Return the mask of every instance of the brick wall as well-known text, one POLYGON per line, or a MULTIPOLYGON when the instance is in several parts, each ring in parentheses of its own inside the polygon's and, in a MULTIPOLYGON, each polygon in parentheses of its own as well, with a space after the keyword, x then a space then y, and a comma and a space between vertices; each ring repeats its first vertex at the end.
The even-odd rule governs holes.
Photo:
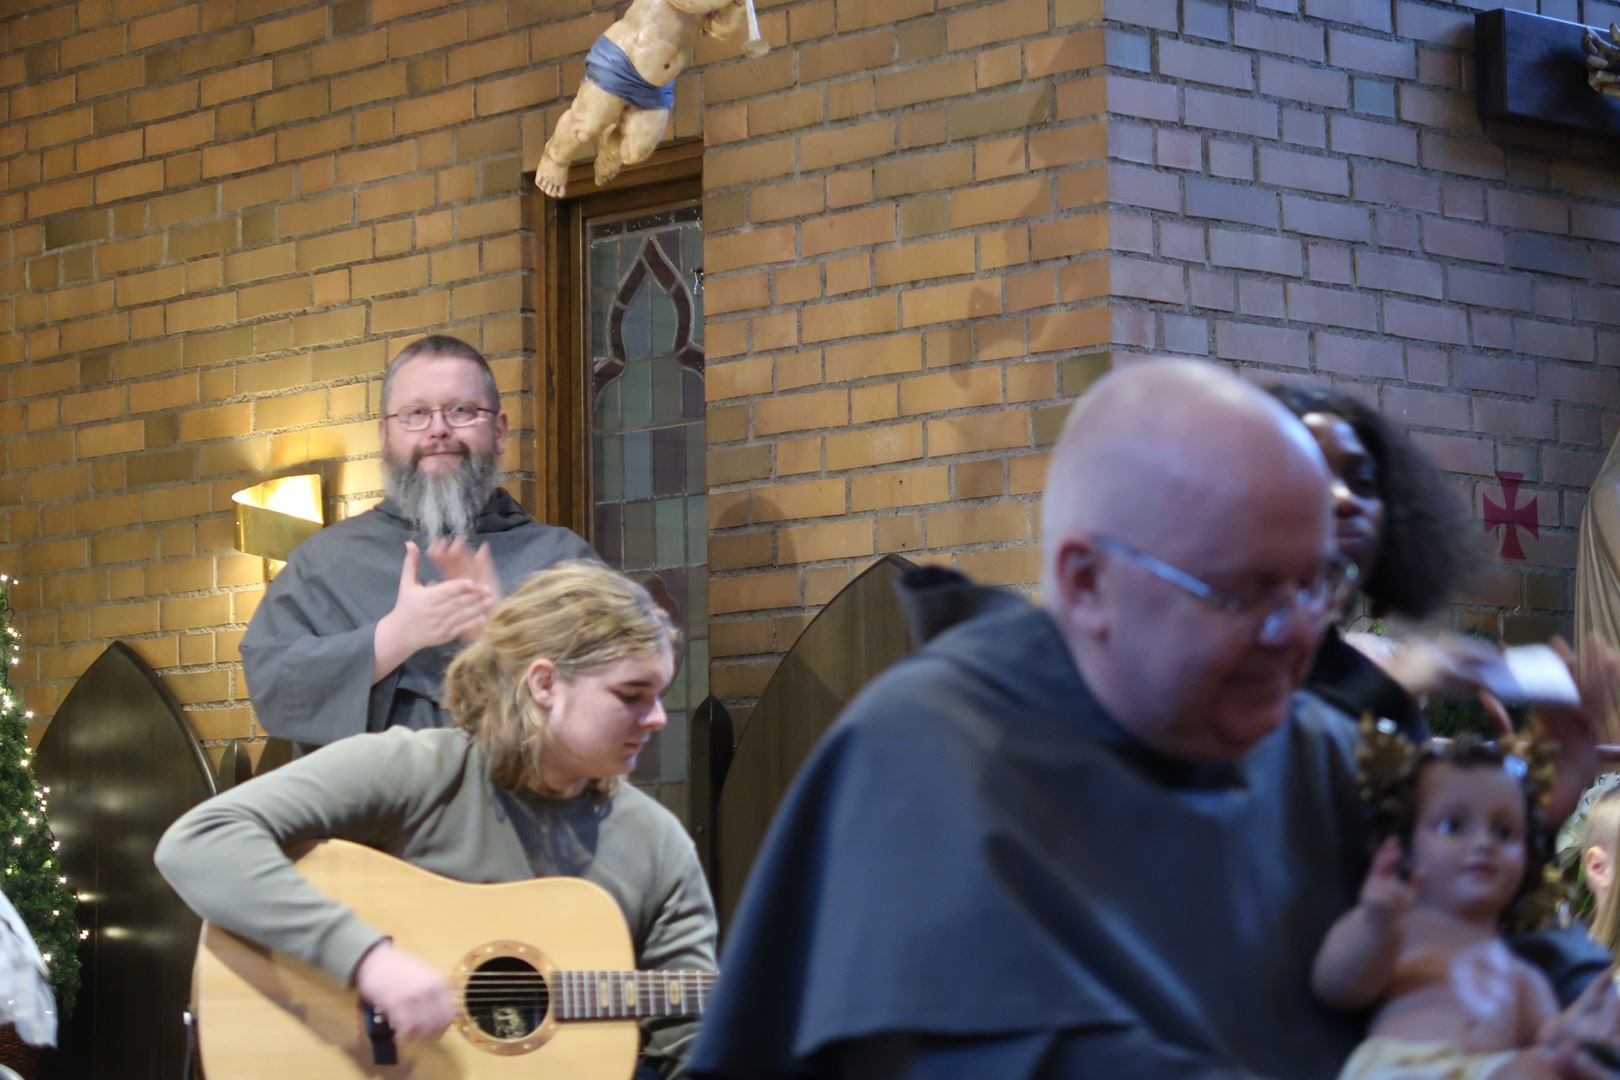
MULTIPOLYGON (((1521 533, 1527 562, 1499 561, 1490 542, 1487 569, 1462 600, 1462 621, 1524 639, 1568 628, 1576 534, 1585 494, 1620 422, 1620 175, 1611 141, 1506 125, 1481 125, 1473 100, 1473 5, 1412 0, 1261 0, 1254 2, 1108 0, 1109 128, 1114 296, 1122 351, 1207 356, 1236 364, 1257 380, 1299 377, 1336 383, 1410 426, 1423 448, 1455 474, 1482 523, 1485 497, 1502 502, 1496 470, 1524 474, 1519 500, 1535 499, 1540 539, 1521 533)), ((1620 16, 1614 4, 1549 0, 1512 6, 1605 26, 1620 16)))
MULTIPOLYGON (((381 489, 374 419, 382 367, 395 349, 424 331, 446 328, 491 356, 516 429, 532 429, 531 256, 521 175, 581 73, 584 48, 614 16, 591 1, 299 0, 37 0, 10 4, 0 24, 0 461, 0 567, 24 579, 16 597, 26 646, 17 679, 35 710, 46 716, 111 639, 125 638, 164 676, 205 739, 244 736, 253 730, 236 650, 261 591, 261 561, 233 552, 229 495, 242 486, 312 461, 327 479, 330 517, 365 508, 381 489)), ((519 496, 529 498, 533 430, 519 430, 507 449, 519 496)), ((696 84, 682 89, 673 136, 697 134, 696 84)))
POLYGON ((755 697, 809 616, 876 557, 889 551, 954 565, 982 579, 1020 584, 1035 581, 1036 495, 1061 404, 1104 365, 1112 331, 1108 306, 1103 36, 1095 3, 1029 0, 952 5, 913 0, 841 2, 789 5, 786 47, 757 64, 713 71, 705 77, 706 325, 709 361, 712 691, 733 702, 755 697))
MULTIPOLYGON (((1620 416, 1620 307, 1609 303, 1620 268, 1620 176, 1607 143, 1538 131, 1479 127, 1471 100, 1471 10, 1435 0, 993 0, 766 0, 759 8, 771 55, 745 63, 731 46, 706 44, 678 91, 674 138, 704 137, 713 690, 744 709, 816 608, 881 552, 948 563, 990 581, 1031 584, 1043 457, 1069 401, 1122 355, 1204 354, 1261 378, 1304 376, 1336 380, 1409 423, 1480 504, 1500 470, 1524 473, 1543 528, 1526 564, 1497 566, 1466 599, 1465 617, 1529 635, 1568 621, 1574 530, 1584 492, 1620 416)), ((507 463, 529 500, 534 382, 523 181, 614 5, 583 0, 78 0, 38 0, 0 21, 0 217, 8 257, 0 265, 0 567, 22 575, 23 687, 46 714, 108 639, 129 638, 173 685, 208 738, 252 732, 235 647, 260 592, 257 563, 230 550, 229 492, 301 462, 320 462, 340 515, 369 505, 380 485, 373 423, 380 365, 404 339, 445 326, 493 356, 517 428, 507 463)), ((1543 0, 1543 13, 1606 23, 1620 8, 1543 0)))

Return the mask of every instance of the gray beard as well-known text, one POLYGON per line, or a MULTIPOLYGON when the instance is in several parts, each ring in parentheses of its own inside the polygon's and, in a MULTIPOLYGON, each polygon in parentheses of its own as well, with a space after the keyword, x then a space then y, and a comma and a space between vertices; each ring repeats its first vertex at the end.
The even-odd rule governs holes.
POLYGON ((398 461, 385 455, 385 489, 388 496, 429 543, 438 539, 469 538, 474 534, 479 513, 500 483, 500 469, 494 453, 484 457, 469 453, 455 471, 446 475, 428 475, 420 470, 418 456, 398 461))

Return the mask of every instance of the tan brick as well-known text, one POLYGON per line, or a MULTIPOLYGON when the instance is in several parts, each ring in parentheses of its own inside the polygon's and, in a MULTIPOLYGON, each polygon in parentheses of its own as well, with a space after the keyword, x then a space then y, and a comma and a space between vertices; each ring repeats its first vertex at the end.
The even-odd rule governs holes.
POLYGON ((126 395, 123 387, 115 386, 81 393, 65 395, 59 399, 61 423, 76 424, 111 418, 121 414, 125 408, 126 395))
POLYGON ((816 342, 838 338, 888 332, 898 329, 897 305, 894 296, 877 296, 807 307, 801 312, 802 328, 801 333, 804 342, 816 342))
POLYGON ((930 548, 950 547, 982 543, 1029 540, 1031 534, 1028 506, 1021 502, 1009 502, 996 505, 953 508, 931 512, 926 515, 927 541, 930 548))
POLYGON ((911 423, 892 427, 882 427, 841 434, 829 435, 826 439, 826 467, 830 470, 857 470, 872 466, 917 459, 923 457, 923 432, 921 423, 911 423))
POLYGON ((794 258, 794 229, 790 226, 780 226, 724 236, 705 238, 705 261, 707 273, 717 273, 747 267, 790 260, 794 258))
MULTIPOLYGON (((166 599, 161 602, 160 628, 164 630, 184 630, 224 625, 231 621, 231 598, 229 594, 188 598, 166 599)), ((211 570, 211 560, 203 560, 210 564, 211 570)))
POLYGON ((751 220, 758 223, 819 213, 824 205, 824 184, 821 178, 758 186, 749 193, 751 220))
POLYGON ((145 127, 146 154, 156 156, 170 154, 176 151, 208 143, 215 138, 215 114, 211 111, 206 111, 154 124, 145 127))
POLYGON ((235 285, 293 273, 296 269, 295 248, 292 243, 284 243, 270 247, 225 254, 223 275, 225 283, 235 285))
POLYGON ((774 134, 820 123, 823 118, 822 91, 818 88, 814 88, 748 105, 747 134, 754 136, 774 134))
POLYGON ((791 136, 765 142, 753 143, 743 148, 726 150, 711 150, 705 154, 704 167, 705 190, 724 188, 792 174, 796 167, 794 140, 791 136))
POLYGON ((414 98, 394 106, 394 126, 400 134, 415 133, 467 121, 474 116, 474 91, 470 85, 451 89, 437 94, 414 98))
POLYGON ((467 37, 466 11, 454 10, 435 17, 388 28, 388 55, 392 58, 414 55, 465 41, 467 37))
POLYGON ((710 579, 709 587, 709 611, 714 614, 796 607, 800 601, 800 584, 798 571, 793 570, 710 579))
POLYGON ((274 135, 266 134, 258 137, 205 147, 202 152, 202 174, 209 178, 263 168, 272 164, 275 159, 274 135))
POLYGON ((117 305, 126 307, 170 299, 185 292, 185 274, 183 268, 176 266, 123 277, 117 280, 117 305))
POLYGON ((965 234, 932 241, 879 250, 874 255, 875 270, 874 279, 878 286, 901 284, 930 278, 972 273, 975 268, 974 236, 965 234))
POLYGON ((907 155, 892 161, 879 163, 874 169, 874 192, 877 196, 885 198, 964 186, 972 179, 973 157, 971 150, 966 147, 921 155, 907 155))
MULTIPOLYGON (((829 346, 825 352, 826 378, 830 383, 919 370, 922 365, 922 341, 917 335, 896 335, 845 345, 829 346)), ((858 416, 852 416, 853 422, 862 422, 873 417, 858 416)))
POLYGON ((338 184, 346 186, 360 184, 373 180, 402 175, 413 171, 416 166, 416 146, 413 141, 402 140, 395 143, 373 149, 352 151, 339 156, 337 164, 337 174, 338 184))
POLYGON ((843 478, 835 478, 756 486, 748 492, 749 519, 756 523, 802 518, 842 515, 845 511, 846 497, 843 478))
POLYGON ((144 449, 145 425, 137 420, 124 423, 96 425, 79 429, 76 434, 76 452, 78 457, 85 458, 117 453, 127 453, 144 449))
POLYGON ((705 385, 707 400, 718 401, 733 397, 768 393, 771 389, 772 365, 770 359, 752 359, 709 364, 706 372, 705 385))
POLYGON ((777 441, 775 445, 775 473, 780 478, 822 471, 822 436, 810 436, 802 438, 777 441))
POLYGON ((197 34, 198 26, 199 4, 190 4, 132 21, 129 28, 129 47, 134 51, 197 34))
POLYGON ((422 210, 434 204, 434 179, 428 175, 373 186, 361 190, 359 194, 359 220, 366 221, 422 210))
POLYGON ((869 290, 872 284, 871 256, 863 251, 856 254, 828 261, 825 265, 826 291, 829 296, 843 295, 852 292, 869 290))
POLYGON ((479 316, 519 310, 523 302, 523 280, 516 275, 492 280, 459 286, 452 290, 450 298, 451 319, 462 320, 479 316))
POLYGON ((113 306, 114 294, 113 282, 107 281, 51 292, 48 297, 48 309, 53 320, 65 320, 105 310, 113 306))
POLYGON ((1040 575, 1039 548, 1032 546, 962 553, 956 557, 956 568, 976 581, 998 585, 1026 585, 1038 582, 1040 575))
POLYGON ((1042 0, 1007 0, 1007 2, 956 13, 947 17, 946 26, 948 47, 953 51, 969 49, 989 43, 1044 33, 1049 29, 1047 4, 1042 0))
POLYGON ((260 54, 276 52, 317 41, 325 37, 327 32, 327 7, 323 5, 316 9, 286 18, 257 24, 253 28, 253 50, 260 54))
POLYGON ((254 404, 254 431, 262 431, 301 426, 327 419, 325 391, 317 391, 258 399, 254 404))
POLYGON ((974 63, 971 57, 961 57, 934 64, 917 66, 897 73, 878 76, 875 82, 876 99, 879 108, 886 110, 895 109, 941 99, 975 93, 974 63))
MULTIPOLYGON (((203 591, 214 587, 214 560, 209 557, 183 560, 167 560, 152 563, 147 569, 146 582, 148 592, 151 596, 160 597, 174 594, 203 591)), ((172 625, 165 623, 163 629, 173 629, 172 625)), ((228 599, 225 607, 228 613, 228 599)))
POLYGON ((369 261, 373 254, 371 227, 363 227, 297 241, 297 268, 304 271, 323 269, 345 263, 369 261))
POLYGON ((300 346, 319 345, 363 336, 365 329, 366 309, 363 304, 308 316, 294 317, 292 331, 293 344, 300 346))
POLYGON ((944 466, 879 471, 854 475, 850 481, 850 509, 856 512, 902 506, 933 504, 949 501, 949 469, 944 466))
POLYGON ((998 184, 982 185, 952 193, 950 205, 950 227, 956 228, 1045 214, 1052 210, 1052 193, 1050 181, 1043 177, 1032 177, 998 184))
POLYGON ((756 435, 775 435, 783 432, 842 426, 848 422, 848 391, 839 389, 817 392, 777 396, 757 402, 753 405, 753 425, 756 435))
POLYGON ((1000 278, 983 278, 974 281, 909 290, 902 294, 903 325, 908 328, 935 323, 979 318, 1000 314, 1002 310, 1000 278))
POLYGON ((318 199, 302 201, 282 206, 279 211, 281 236, 292 237, 304 234, 322 232, 354 223, 354 195, 348 191, 340 191, 318 199))
POLYGON ((892 242, 895 235, 895 215, 892 207, 883 205, 841 214, 828 216, 805 222, 801 227, 801 252, 806 257, 849 248, 892 242))
POLYGON ((981 367, 907 379, 900 383, 900 414, 906 416, 1000 403, 1002 399, 1002 376, 1000 367, 981 367))
MULTIPOLYGON (((513 196, 476 205, 460 207, 456 211, 457 236, 462 239, 495 234, 507 234, 519 228, 522 223, 522 211, 519 197, 513 196)), ((400 223, 403 227, 402 236, 409 243, 409 223, 400 223)), ((379 225, 379 236, 384 227, 379 225)))
POLYGON ((165 307, 166 326, 169 333, 179 333, 206 327, 223 325, 236 321, 236 296, 229 294, 172 302, 165 307))
POLYGON ((1004 412, 984 413, 935 419, 927 421, 927 437, 930 457, 997 449, 1031 446, 1029 410, 1018 409, 1004 412))
POLYGON ((182 413, 180 419, 180 436, 183 441, 190 442, 244 435, 252 430, 252 406, 248 402, 207 408, 188 410, 182 413))
POLYGON ((98 638, 124 638, 159 630, 159 605, 155 600, 135 603, 110 605, 100 605, 91 611, 91 634, 98 638))
POLYGON ((241 288, 237 293, 237 304, 239 317, 249 319, 264 315, 305 310, 311 305, 311 282, 306 276, 272 283, 241 288))
MULTIPOLYGON (((154 490, 143 495, 143 518, 149 522, 193 519, 217 509, 213 503, 211 490, 205 483, 183 487, 154 490)), ((170 544, 164 543, 164 552, 170 551, 170 544)), ((189 531, 193 526, 187 525, 189 531)))
POLYGON ((74 167, 77 172, 87 172, 139 159, 143 154, 143 133, 139 130, 121 132, 78 143, 74 148, 74 167))
POLYGON ((868 556, 874 552, 874 524, 872 518, 866 517, 821 524, 782 528, 777 531, 777 565, 788 565, 834 559, 868 556))
POLYGON ((254 63, 234 65, 226 70, 202 76, 200 87, 200 103, 205 107, 259 94, 269 91, 273 85, 272 63, 266 59, 254 63))
POLYGON ((893 152, 895 145, 895 122, 887 117, 862 124, 800 136, 799 163, 803 170, 809 171, 877 157, 893 152))

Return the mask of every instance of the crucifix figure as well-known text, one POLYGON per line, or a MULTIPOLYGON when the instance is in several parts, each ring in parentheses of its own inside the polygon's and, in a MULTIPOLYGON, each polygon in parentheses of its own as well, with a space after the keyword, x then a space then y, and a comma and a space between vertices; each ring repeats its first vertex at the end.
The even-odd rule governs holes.
POLYGON ((674 97, 673 82, 688 63, 700 33, 729 40, 747 26, 749 34, 741 49, 750 57, 762 56, 770 48, 760 35, 751 0, 633 0, 624 16, 609 26, 587 53, 585 79, 546 143, 536 173, 536 186, 555 199, 565 194, 568 166, 577 152, 594 140, 597 145, 594 173, 598 185, 613 179, 625 164, 634 164, 649 156, 663 136, 674 97))

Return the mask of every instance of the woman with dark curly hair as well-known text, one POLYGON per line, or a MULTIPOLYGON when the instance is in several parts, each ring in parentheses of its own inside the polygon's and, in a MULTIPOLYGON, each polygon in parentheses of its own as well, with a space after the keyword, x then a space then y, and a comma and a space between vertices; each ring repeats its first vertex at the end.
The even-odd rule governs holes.
MULTIPOLYGON (((1341 552, 1354 563, 1369 615, 1422 619, 1443 608, 1468 572, 1467 524, 1459 504, 1439 471, 1399 429, 1355 397, 1324 389, 1281 386, 1270 391, 1310 429, 1326 459, 1332 479, 1336 532, 1341 552)), ((1400 643, 1379 665, 1333 630, 1325 637, 1305 687, 1354 717, 1367 712, 1396 721, 1407 736, 1419 740, 1427 735, 1419 700, 1428 693, 1469 694, 1478 688, 1481 669, 1498 655, 1488 645, 1455 635, 1400 643)))

